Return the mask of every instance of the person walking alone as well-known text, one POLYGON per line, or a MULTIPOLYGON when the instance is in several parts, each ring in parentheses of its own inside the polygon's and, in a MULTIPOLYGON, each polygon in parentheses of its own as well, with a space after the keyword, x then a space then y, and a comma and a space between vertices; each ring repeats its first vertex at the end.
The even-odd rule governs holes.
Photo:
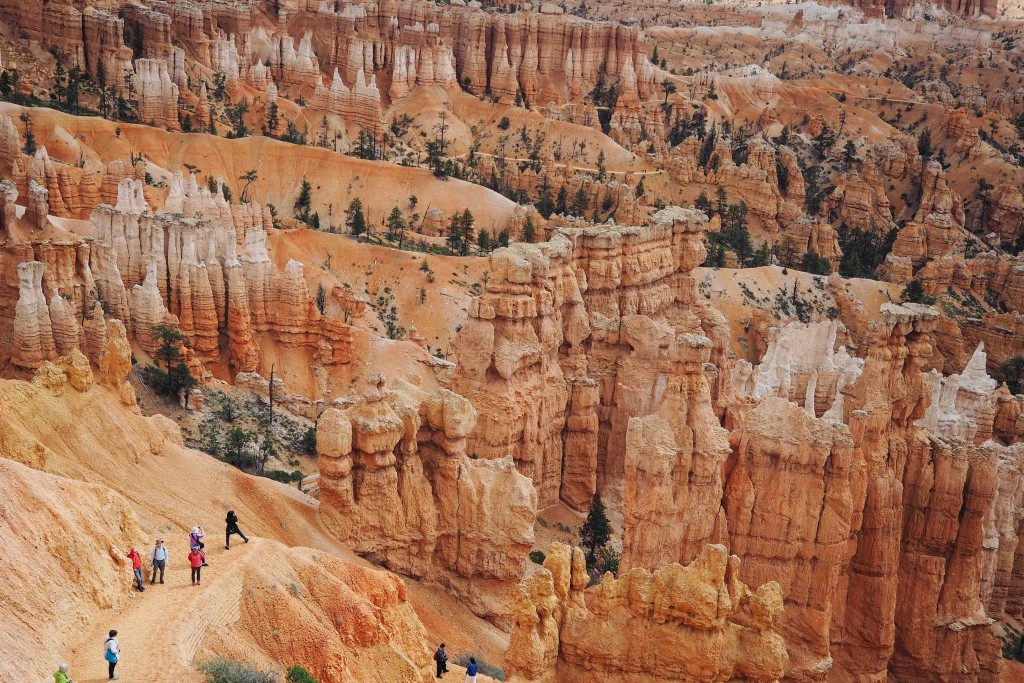
POLYGON ((167 550, 163 543, 163 539, 157 539, 151 558, 152 566, 151 586, 155 583, 158 569, 160 577, 160 583, 164 584, 164 574, 168 557, 167 550))
POLYGON ((445 644, 441 643, 433 656, 436 663, 436 678, 443 678, 443 673, 447 672, 447 662, 448 656, 445 650, 445 644))
POLYGON ((136 584, 136 589, 140 592, 145 590, 143 583, 142 568, 142 558, 133 545, 126 556, 132 561, 132 567, 136 584))
MULTIPOLYGON (((204 528, 200 526, 195 526, 189 534, 190 539, 189 544, 190 548, 197 546, 202 550, 205 546, 201 539, 206 536, 204 528)), ((203 566, 208 566, 206 563, 204 554, 203 566)))
POLYGON ((199 546, 193 546, 188 556, 191 569, 192 586, 201 585, 201 569, 205 564, 205 555, 199 546))
POLYGON ((104 644, 104 657, 108 664, 108 676, 109 680, 117 680, 118 678, 115 673, 115 668, 119 660, 120 651, 119 647, 119 643, 116 637, 118 633, 116 630, 110 630, 107 638, 104 644))
POLYGON ((227 514, 226 519, 226 549, 230 550, 230 539, 233 534, 236 534, 242 537, 247 544, 249 539, 248 539, 238 526, 238 519, 234 511, 230 510, 227 514))

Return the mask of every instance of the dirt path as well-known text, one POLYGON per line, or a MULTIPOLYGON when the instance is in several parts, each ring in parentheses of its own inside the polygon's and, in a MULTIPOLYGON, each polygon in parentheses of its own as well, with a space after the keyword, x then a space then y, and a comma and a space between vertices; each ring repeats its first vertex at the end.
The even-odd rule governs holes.
MULTIPOLYGON (((104 642, 110 628, 117 629, 122 653, 116 672, 121 681, 159 681, 161 672, 191 667, 208 629, 214 626, 229 626, 239 619, 244 566, 260 556, 259 547, 268 541, 252 537, 250 544, 239 543, 229 551, 218 546, 212 537, 206 548, 210 566, 203 568, 202 587, 192 587, 187 557, 172 555, 164 584, 150 585, 148 572, 144 574, 146 591, 138 594, 128 585, 129 575, 125 576, 126 589, 133 593, 132 605, 119 613, 111 609, 99 615, 72 648, 72 676, 76 683, 99 683, 107 680, 107 664, 103 657, 104 642)), ((202 681, 202 675, 196 672, 194 677, 177 679, 181 681, 202 681)))

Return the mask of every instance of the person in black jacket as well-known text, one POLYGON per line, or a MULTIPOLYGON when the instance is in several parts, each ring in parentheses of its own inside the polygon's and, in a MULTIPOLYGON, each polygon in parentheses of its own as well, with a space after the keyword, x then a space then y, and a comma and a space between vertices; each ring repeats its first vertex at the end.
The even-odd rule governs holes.
POLYGON ((226 549, 230 549, 230 539, 233 534, 236 534, 242 537, 247 544, 249 540, 240 529, 238 526, 238 520, 235 511, 231 510, 227 513, 226 520, 226 549))
POLYGON ((448 656, 445 650, 445 644, 441 643, 439 647, 435 652, 433 656, 436 663, 436 678, 443 678, 443 673, 447 673, 447 662, 448 656))

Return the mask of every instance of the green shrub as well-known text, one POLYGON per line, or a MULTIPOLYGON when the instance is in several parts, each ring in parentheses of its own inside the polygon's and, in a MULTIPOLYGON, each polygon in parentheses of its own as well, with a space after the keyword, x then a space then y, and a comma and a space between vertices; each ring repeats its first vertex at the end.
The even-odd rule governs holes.
POLYGON ((270 671, 261 671, 246 663, 221 658, 217 658, 200 664, 199 668, 206 674, 206 683, 280 683, 277 675, 270 671))
POLYGON ((538 550, 534 550, 529 553, 529 557, 531 561, 539 565, 542 565, 546 558, 544 552, 538 550))
POLYGON ((606 546, 601 549, 599 561, 598 569, 602 576, 607 572, 617 575, 619 570, 620 558, 620 553, 616 552, 613 548, 606 546))
POLYGON ((286 683, 318 683, 316 678, 303 667, 298 665, 293 665, 286 671, 286 683))
POLYGON ((912 279, 905 287, 902 293, 902 298, 904 302, 909 302, 921 304, 934 304, 935 298, 926 294, 921 283, 916 279, 912 279))
POLYGON ((304 478, 303 472, 296 470, 291 472, 282 470, 266 470, 261 475, 261 476, 272 479, 276 481, 288 484, 298 481, 304 478))

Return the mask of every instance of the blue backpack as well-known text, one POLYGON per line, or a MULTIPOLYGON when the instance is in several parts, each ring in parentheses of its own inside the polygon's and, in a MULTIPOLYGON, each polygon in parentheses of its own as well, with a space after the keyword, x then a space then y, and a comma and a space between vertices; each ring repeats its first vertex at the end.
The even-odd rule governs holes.
MULTIPOLYGON (((117 663, 118 659, 118 655, 114 652, 108 648, 105 648, 105 654, 104 656, 105 660, 111 663, 117 663)), ((112 639, 108 638, 104 643, 108 643, 112 639)))

